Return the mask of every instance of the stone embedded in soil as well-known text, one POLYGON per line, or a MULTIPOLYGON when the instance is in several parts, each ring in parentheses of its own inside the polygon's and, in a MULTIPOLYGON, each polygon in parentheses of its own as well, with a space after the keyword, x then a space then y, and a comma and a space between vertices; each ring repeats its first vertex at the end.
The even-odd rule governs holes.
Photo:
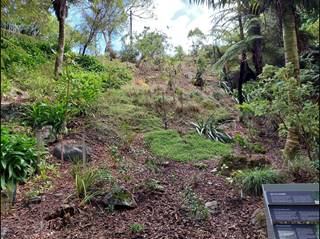
POLYGON ((251 216, 251 221, 255 228, 260 230, 263 235, 267 236, 267 228, 266 217, 265 210, 263 208, 259 208, 255 210, 251 216))
POLYGON ((6 234, 8 230, 7 228, 1 228, 1 239, 2 239, 6 238, 6 234))
MULTIPOLYGON (((76 146, 64 145, 63 153, 63 157, 64 161, 77 160, 82 160, 82 146, 76 146)), ((61 143, 54 148, 53 156, 58 157, 56 158, 61 159, 61 143)), ((86 159, 89 159, 91 155, 91 154, 90 150, 88 146, 86 146, 86 159)))
POLYGON ((45 198, 47 197, 43 196, 42 195, 42 199, 41 196, 36 196, 34 197, 33 197, 29 199, 28 200, 26 204, 28 206, 34 205, 36 204, 40 204, 41 202, 42 201, 40 200, 45 201, 45 198))
POLYGON ((56 137, 53 133, 52 135, 53 130, 53 126, 51 125, 45 125, 47 126, 43 126, 40 132, 40 141, 43 141, 45 144, 52 143, 56 140, 56 137))
POLYGON ((232 170, 237 170, 252 169, 258 167, 263 167, 266 165, 270 164, 270 161, 266 156, 262 155, 238 155, 226 154, 224 155, 223 155, 219 163, 218 164, 218 168, 220 168, 224 174, 229 175, 232 170), (223 165, 227 166, 228 167, 223 167, 223 165))
POLYGON ((103 206, 104 205, 106 207, 110 205, 123 206, 134 208, 138 207, 138 205, 135 200, 133 194, 132 194, 127 190, 123 188, 117 188, 105 196, 101 202, 103 206))
POLYGON ((211 214, 214 214, 215 213, 218 206, 218 202, 216 201, 213 201, 205 203, 205 206, 211 214))

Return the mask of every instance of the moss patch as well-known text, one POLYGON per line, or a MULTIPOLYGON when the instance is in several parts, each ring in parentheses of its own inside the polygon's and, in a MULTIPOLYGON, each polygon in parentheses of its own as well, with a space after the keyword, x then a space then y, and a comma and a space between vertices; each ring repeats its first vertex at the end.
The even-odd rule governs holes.
POLYGON ((173 160, 184 162, 194 161, 202 159, 205 159, 231 152, 231 147, 230 145, 219 142, 208 140, 200 136, 195 132, 190 131, 181 139, 178 132, 174 130, 170 130, 166 131, 162 130, 148 133, 145 137, 146 140, 152 141, 151 149, 153 153, 158 156, 165 156, 173 160))
POLYGON ((97 117, 94 122, 93 120, 90 124, 95 130, 105 135, 113 134, 116 132, 117 126, 115 126, 123 121, 130 123, 131 126, 133 126, 133 130, 141 132, 147 132, 155 130, 159 130, 163 127, 163 123, 159 117, 158 119, 156 112, 153 111, 142 106, 136 106, 132 104, 126 103, 115 103, 113 104, 105 105, 100 107, 99 117, 97 117))

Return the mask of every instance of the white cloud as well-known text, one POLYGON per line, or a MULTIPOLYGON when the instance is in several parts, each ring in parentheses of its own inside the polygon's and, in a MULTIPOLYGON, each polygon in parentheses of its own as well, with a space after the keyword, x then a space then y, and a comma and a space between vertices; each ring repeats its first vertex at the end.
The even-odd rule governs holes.
MULTIPOLYGON (((213 13, 213 9, 209 9, 205 6, 190 5, 189 3, 184 3, 179 0, 155 0, 156 6, 155 13, 157 17, 157 20, 153 20, 139 21, 133 18, 133 31, 138 33, 143 31, 144 26, 150 27, 151 31, 156 29, 162 31, 167 34, 171 38, 170 43, 174 46, 181 45, 185 52, 190 51, 191 41, 188 41, 187 36, 189 31, 197 27, 205 34, 208 34, 213 24, 210 21, 210 17, 213 13), (170 20, 179 9, 182 14, 174 20, 170 20), (168 30, 167 25, 169 28, 168 30)), ((119 43, 114 42, 114 47, 118 50, 119 43)))

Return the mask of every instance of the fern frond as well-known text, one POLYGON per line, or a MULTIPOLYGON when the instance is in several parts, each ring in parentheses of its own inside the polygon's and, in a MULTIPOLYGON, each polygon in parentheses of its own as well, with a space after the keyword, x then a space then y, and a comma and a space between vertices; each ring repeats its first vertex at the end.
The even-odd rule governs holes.
POLYGON ((221 68, 228 62, 236 58, 243 52, 247 50, 248 50, 249 44, 253 41, 257 39, 262 39, 263 37, 258 35, 254 35, 249 37, 248 38, 237 43, 230 47, 221 58, 219 61, 214 64, 212 70, 215 71, 221 68))
MULTIPOLYGON (((1 28, 1 36, 2 36, 11 37, 16 39, 20 41, 31 42, 29 43, 34 43, 39 42, 36 39, 30 36, 13 31, 8 30, 3 28, 1 28)), ((1 38, 3 41, 3 37, 1 38)))
POLYGON ((219 61, 214 64, 212 70, 217 70, 221 68, 228 62, 238 57, 247 47, 246 41, 244 40, 243 40, 239 42, 230 47, 220 59, 219 61))

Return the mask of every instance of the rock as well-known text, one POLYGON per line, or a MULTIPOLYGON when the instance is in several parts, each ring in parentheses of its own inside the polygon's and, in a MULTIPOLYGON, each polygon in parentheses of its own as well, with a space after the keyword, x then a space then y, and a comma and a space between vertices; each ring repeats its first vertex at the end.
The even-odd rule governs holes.
POLYGON ((193 212, 192 213, 192 209, 188 208, 186 205, 182 204, 183 205, 180 205, 178 210, 182 217, 188 220, 199 221, 203 220, 202 219, 202 216, 200 212, 198 210, 195 216, 193 212))
MULTIPOLYGON (((76 160, 82 160, 82 146, 76 146, 64 145, 63 157, 65 161, 76 160)), ((53 156, 58 157, 56 158, 61 159, 61 143, 54 148, 53 156)), ((91 155, 91 154, 90 150, 88 146, 86 146, 86 159, 89 159, 91 155)))
POLYGON ((62 193, 55 193, 57 194, 53 194, 52 196, 58 198, 62 196, 64 194, 62 193))
POLYGON ((1 106, 1 118, 6 119, 4 120, 8 121, 11 119, 15 122, 17 121, 29 111, 20 103, 9 103, 11 104, 1 106))
POLYGON ((217 201, 213 201, 205 203, 205 206, 211 214, 215 214, 216 210, 218 206, 218 205, 217 201))
POLYGON ((223 155, 219 163, 218 164, 218 168, 220 168, 225 175, 230 175, 231 170, 237 170, 252 169, 258 167, 263 167, 266 165, 270 164, 269 160, 266 156, 262 155, 238 155, 226 154, 224 155, 223 155))
POLYGON ((251 221, 253 225, 254 225, 257 230, 260 230, 263 235, 267 236, 267 226, 265 210, 263 208, 259 208, 255 210, 251 216, 251 221))
POLYGON ((105 196, 101 202, 105 207, 109 205, 125 206, 133 208, 139 207, 135 200, 132 194, 127 190, 123 188, 117 188, 115 189, 107 195, 105 196))
POLYGON ((8 230, 8 228, 1 228, 1 239, 2 239, 6 238, 6 234, 8 230))
POLYGON ((26 204, 28 206, 34 205, 36 204, 40 204, 41 202, 41 200, 43 201, 42 202, 46 200, 44 199, 47 197, 43 196, 42 197, 41 199, 41 197, 41 196, 36 196, 34 197, 33 197, 29 199, 28 200, 26 204))
POLYGON ((53 126, 49 125, 45 125, 47 126, 43 126, 40 132, 40 140, 44 142, 45 144, 52 143, 56 140, 56 137, 53 133, 52 135, 53 130, 53 126))

